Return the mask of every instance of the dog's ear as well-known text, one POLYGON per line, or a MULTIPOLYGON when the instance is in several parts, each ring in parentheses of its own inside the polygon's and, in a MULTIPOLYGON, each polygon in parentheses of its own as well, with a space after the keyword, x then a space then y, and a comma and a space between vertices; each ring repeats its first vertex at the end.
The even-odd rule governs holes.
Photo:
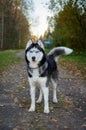
POLYGON ((38 40, 37 44, 38 43, 40 47, 44 49, 44 46, 42 41, 41 40, 38 40))
POLYGON ((27 44, 26 47, 26 49, 34 42, 30 39, 27 44))

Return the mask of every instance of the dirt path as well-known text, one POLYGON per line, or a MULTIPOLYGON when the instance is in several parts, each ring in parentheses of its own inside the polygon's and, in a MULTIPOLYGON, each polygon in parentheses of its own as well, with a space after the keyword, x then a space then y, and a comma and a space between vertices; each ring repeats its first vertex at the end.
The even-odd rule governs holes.
MULTIPOLYGON (((58 98, 59 102, 57 104, 53 104, 52 101, 52 97, 51 88, 50 91, 50 114, 44 114, 43 111, 43 102, 40 106, 36 104, 36 112, 29 113, 28 110, 29 105, 30 107, 30 101, 29 86, 27 81, 27 77, 26 66, 24 59, 23 60, 23 61, 10 67, 9 69, 0 76, 0 130, 85 130, 86 128, 86 82, 77 77, 70 75, 67 71, 62 69, 63 68, 59 68, 59 73, 58 90, 57 88, 58 94, 58 98)), ((18 54, 17 56, 23 56, 23 52, 22 54, 18 54)))

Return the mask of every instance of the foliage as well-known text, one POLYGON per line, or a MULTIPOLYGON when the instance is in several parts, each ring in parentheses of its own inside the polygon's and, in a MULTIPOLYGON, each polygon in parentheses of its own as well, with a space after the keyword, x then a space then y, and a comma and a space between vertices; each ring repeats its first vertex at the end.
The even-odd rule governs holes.
POLYGON ((27 9, 26 2, 23 0, 1 0, 0 3, 0 49, 7 49, 11 48, 12 49, 18 48, 22 48, 26 45, 24 45, 27 41, 30 35, 30 31, 29 22, 27 19, 25 14, 27 9))
MULTIPOLYGON (((85 39, 86 33, 86 7, 83 2, 82 0, 81 1, 81 6, 79 3, 80 1, 78 0, 68 0, 68 2, 64 2, 64 0, 60 0, 59 5, 61 5, 62 8, 61 9, 57 15, 55 15, 54 20, 55 21, 54 26, 54 30, 52 34, 53 36, 54 44, 55 46, 59 45, 63 45, 74 48, 75 49, 79 51, 81 50, 85 50, 86 48, 86 37, 85 39)), ((56 6, 55 7, 56 9, 56 6)))

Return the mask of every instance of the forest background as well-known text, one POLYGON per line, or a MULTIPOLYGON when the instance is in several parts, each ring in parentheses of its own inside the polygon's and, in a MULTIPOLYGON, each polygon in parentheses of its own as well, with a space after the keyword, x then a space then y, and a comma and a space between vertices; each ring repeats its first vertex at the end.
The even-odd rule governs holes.
MULTIPOLYGON (((47 19, 48 21, 48 28, 45 32, 43 36, 40 36, 41 39, 44 40, 48 39, 50 34, 53 41, 53 47, 56 46, 67 46, 72 48, 78 51, 85 51, 86 49, 86 0, 51 0, 45 5, 53 15, 48 17, 47 19)), ((32 33, 30 30, 31 23, 30 21, 30 17, 28 12, 31 12, 33 9, 33 1, 31 0, 28 1, 28 3, 24 0, 0 0, 0 50, 11 49, 19 49, 24 48, 29 38, 30 39, 32 36, 33 38, 32 33)))

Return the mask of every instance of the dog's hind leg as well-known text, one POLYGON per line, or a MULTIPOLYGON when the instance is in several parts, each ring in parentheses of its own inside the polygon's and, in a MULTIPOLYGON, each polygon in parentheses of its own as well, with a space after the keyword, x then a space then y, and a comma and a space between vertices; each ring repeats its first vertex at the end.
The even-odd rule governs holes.
POLYGON ((38 100, 35 102, 40 103, 42 102, 42 91, 40 87, 40 91, 38 100))
POLYGON ((53 85, 53 102, 56 103, 58 102, 57 97, 57 89, 56 91, 57 87, 57 84, 52 78, 51 81, 53 85))

